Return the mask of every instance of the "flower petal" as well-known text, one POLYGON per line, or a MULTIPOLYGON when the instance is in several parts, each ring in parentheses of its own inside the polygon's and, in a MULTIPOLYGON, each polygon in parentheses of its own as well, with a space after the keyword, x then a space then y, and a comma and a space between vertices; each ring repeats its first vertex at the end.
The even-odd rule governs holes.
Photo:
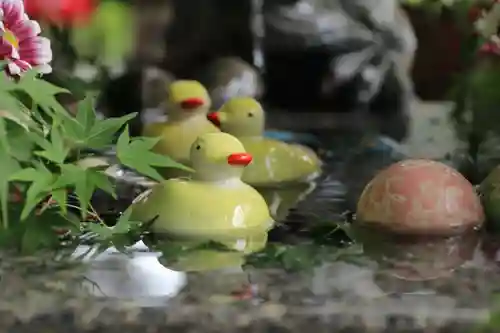
POLYGON ((27 38, 36 36, 41 33, 41 28, 37 21, 31 20, 23 20, 15 23, 15 24, 8 27, 11 32, 15 35, 19 42, 23 41, 27 38))
POLYGON ((33 65, 39 65, 46 64, 52 61, 52 57, 53 57, 50 40, 47 38, 38 36, 27 39, 20 44, 19 51, 20 58, 24 60, 33 65))
POLYGON ((7 70, 10 75, 20 75, 21 73, 31 69, 31 65, 23 60, 13 59, 7 66, 7 70))
POLYGON ((52 69, 49 64, 53 57, 50 40, 44 37, 39 36, 41 29, 40 25, 34 20, 30 20, 25 11, 23 0, 0 0, 0 60, 8 60, 9 62, 6 68, 7 74, 14 75, 19 75, 35 66, 40 73, 49 73, 52 69), (15 38, 17 43, 9 42, 6 37, 12 38, 11 33, 15 38), (3 35, 8 31, 9 35, 3 35))
POLYGON ((23 20, 24 14, 25 16, 24 4, 22 0, 0 0, 0 7, 3 12, 3 16, 2 20, 6 26, 12 25, 21 20, 23 20))

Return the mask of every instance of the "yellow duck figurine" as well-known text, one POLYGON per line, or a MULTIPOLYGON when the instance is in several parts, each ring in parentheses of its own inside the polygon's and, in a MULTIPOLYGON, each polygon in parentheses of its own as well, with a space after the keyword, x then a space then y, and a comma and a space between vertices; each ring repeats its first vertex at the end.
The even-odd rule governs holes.
POLYGON ((316 187, 316 183, 313 182, 309 183, 297 184, 297 186, 293 186, 280 188, 266 187, 268 188, 259 188, 258 191, 266 201, 270 210, 271 215, 275 221, 282 221, 286 219, 290 212, 290 210, 296 207, 298 203, 308 196, 316 187))
POLYGON ((251 233, 267 231, 271 228, 273 221, 266 203, 262 196, 253 188, 242 181, 241 176, 245 167, 251 163, 253 157, 246 152, 241 142, 230 134, 220 132, 203 134, 193 144, 190 151, 190 161, 195 172, 190 179, 179 178, 167 180, 158 184, 138 197, 133 203, 132 212, 132 217, 139 221, 153 221, 152 230, 158 233, 165 233, 187 238, 200 237, 243 237, 251 233))
POLYGON ((237 97, 226 102, 218 112, 211 113, 207 116, 210 121, 219 126, 221 130, 237 137, 243 144, 246 150, 254 157, 254 161, 243 173, 242 180, 250 185, 258 187, 266 187, 280 185, 288 183, 297 183, 308 182, 320 175, 321 171, 321 160, 310 148, 296 144, 290 144, 280 141, 263 137, 265 125, 265 113, 259 102, 252 98, 246 97, 237 97))
POLYGON ((168 98, 167 105, 167 121, 163 122, 149 124, 144 127, 142 135, 150 137, 162 137, 153 150, 160 154, 166 155, 181 163, 189 164, 189 154, 190 148, 194 141, 201 135, 205 133, 221 132, 219 129, 206 119, 207 114, 211 106, 211 101, 207 91, 198 81, 188 80, 177 80, 170 84, 167 89, 168 98))

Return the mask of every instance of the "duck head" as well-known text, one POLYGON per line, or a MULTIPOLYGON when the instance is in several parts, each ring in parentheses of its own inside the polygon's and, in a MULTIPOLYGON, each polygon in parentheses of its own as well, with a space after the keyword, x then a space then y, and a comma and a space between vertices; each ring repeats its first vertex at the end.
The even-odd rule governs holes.
POLYGON ((260 136, 263 134, 265 123, 265 116, 264 111, 260 103, 255 99, 248 97, 235 97, 224 104, 219 111, 208 114, 208 119, 220 128, 224 132, 231 134, 237 137, 260 136))
POLYGON ((239 180, 242 175, 244 167, 248 166, 252 161, 252 156, 246 152, 242 143, 232 135, 220 132, 222 133, 209 133, 202 135, 193 143, 190 153, 190 160, 195 171, 194 178, 199 180, 210 181, 220 181, 239 180))
POLYGON ((191 80, 180 80, 172 82, 168 87, 168 116, 172 119, 185 119, 196 115, 205 117, 211 106, 211 100, 205 87, 197 81, 191 80))

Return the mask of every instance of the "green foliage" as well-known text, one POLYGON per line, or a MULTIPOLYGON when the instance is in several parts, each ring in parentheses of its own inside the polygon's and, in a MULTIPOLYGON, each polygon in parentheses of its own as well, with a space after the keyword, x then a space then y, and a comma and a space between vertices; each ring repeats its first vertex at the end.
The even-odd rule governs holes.
POLYGON ((164 167, 182 169, 188 171, 192 171, 192 169, 174 161, 169 157, 151 152, 151 150, 158 142, 160 138, 148 138, 142 137, 131 140, 129 134, 128 130, 124 130, 120 136, 117 143, 117 155, 119 159, 124 165, 132 168, 142 174, 159 181, 163 180, 162 176, 152 167, 164 167), (141 156, 141 158, 136 157, 141 156))
POLYGON ((53 228, 69 230, 78 234, 84 225, 97 235, 97 239, 102 241, 127 232, 139 224, 129 221, 130 211, 125 212, 114 228, 107 227, 89 203, 94 192, 98 188, 116 197, 112 181, 100 167, 90 168, 78 165, 78 160, 86 157, 84 152, 93 149, 104 149, 112 145, 118 135, 117 158, 124 164, 157 180, 163 180, 153 167, 187 168, 166 157, 149 151, 157 141, 147 138, 130 139, 126 125, 136 114, 100 120, 93 109, 94 100, 89 96, 79 104, 77 114, 72 117, 57 100, 56 95, 69 92, 40 78, 35 71, 29 71, 17 80, 10 79, 4 73, 0 73, 0 122, 0 171, 2 175, 0 182, 0 246, 31 252, 43 248, 57 246, 61 243, 53 228), (77 197, 79 204, 75 208, 68 204, 68 196, 71 192, 77 197))
POLYGON ((92 87, 90 84, 79 78, 74 76, 73 72, 58 69, 56 73, 52 73, 45 76, 44 75, 44 79, 53 84, 57 86, 65 87, 71 93, 72 97, 76 100, 80 100, 84 99, 88 92, 92 87))
MULTIPOLYGON (((362 247, 354 245, 349 247, 343 248, 318 244, 313 241, 298 244, 268 243, 266 247, 258 252, 248 254, 240 253, 244 258, 245 266, 250 266, 256 268, 264 269, 268 268, 273 269, 278 268, 293 272, 300 272, 309 271, 322 264, 328 262, 333 262, 341 260, 356 263, 362 255, 362 247)), ((162 260, 168 264, 196 253, 203 256, 211 253, 238 252, 218 242, 210 241, 193 244, 164 240, 153 246, 154 249, 162 253, 162 260)))
POLYGON ((100 149, 109 147, 112 143, 116 134, 127 122, 135 117, 135 113, 116 118, 111 118, 103 120, 98 120, 93 108, 93 99, 89 97, 80 103, 75 119, 72 117, 65 117, 62 121, 65 133, 73 148, 85 148, 100 149))
POLYGON ((95 233, 98 239, 103 240, 108 240, 115 236, 129 233, 136 226, 140 225, 140 222, 136 221, 130 221, 131 213, 131 209, 127 209, 121 216, 117 222, 113 227, 109 227, 101 224, 89 224, 89 230, 95 233))
POLYGON ((71 30, 71 42, 77 55, 84 58, 93 58, 100 64, 106 67, 110 67, 125 58, 133 51, 134 39, 134 35, 130 32, 135 30, 132 10, 131 6, 120 1, 104 1, 99 4, 89 24, 85 26, 80 26, 71 30))
POLYGON ((479 132, 496 132, 496 134, 500 134, 500 128, 498 124, 500 121, 499 106, 500 108, 500 91, 497 89, 500 84, 500 67, 496 64, 484 64, 477 67, 471 75, 470 97, 471 99, 471 108, 473 111, 474 123, 474 131, 479 132))
POLYGON ((316 244, 314 241, 309 243, 291 244, 268 244, 264 250, 250 255, 246 259, 246 265, 259 268, 271 268, 280 267, 289 271, 308 271, 326 262, 334 262, 340 260, 346 260, 356 259, 361 253, 360 248, 356 246, 352 246, 345 248, 316 244))

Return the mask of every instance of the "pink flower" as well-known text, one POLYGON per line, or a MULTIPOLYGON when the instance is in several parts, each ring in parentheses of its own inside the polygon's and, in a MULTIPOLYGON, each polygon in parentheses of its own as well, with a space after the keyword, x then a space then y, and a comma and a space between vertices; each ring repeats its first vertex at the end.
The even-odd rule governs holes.
POLYGON ((18 75, 27 70, 35 68, 41 73, 50 73, 52 69, 50 65, 52 58, 52 53, 50 40, 44 37, 39 36, 41 29, 39 24, 35 21, 30 19, 25 13, 24 5, 22 0, 0 0, 0 59, 10 61, 7 65, 7 72, 12 75, 18 75))
POLYGON ((491 36, 484 44, 483 43, 479 49, 479 54, 486 55, 492 55, 499 56, 500 54, 500 37, 496 36, 491 36))
POLYGON ((482 54, 496 55, 500 55, 500 45, 497 44, 492 41, 489 41, 485 43, 480 47, 479 52, 482 54))

